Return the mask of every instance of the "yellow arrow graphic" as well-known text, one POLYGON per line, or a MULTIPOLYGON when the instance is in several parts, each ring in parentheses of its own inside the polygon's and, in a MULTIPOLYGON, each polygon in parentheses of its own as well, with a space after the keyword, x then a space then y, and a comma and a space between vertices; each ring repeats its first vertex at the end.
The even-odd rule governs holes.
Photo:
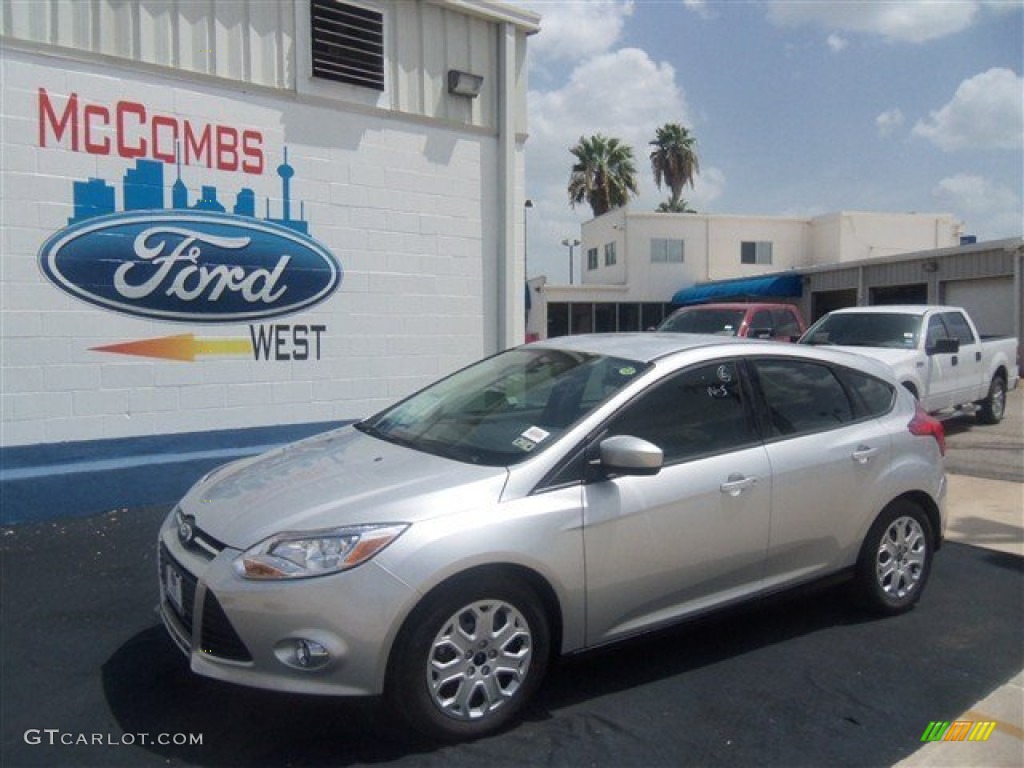
POLYGON ((245 338, 227 338, 197 337, 192 333, 172 336, 121 343, 90 348, 94 351, 99 351, 136 356, 194 362, 198 356, 230 356, 253 355, 252 340, 245 338))

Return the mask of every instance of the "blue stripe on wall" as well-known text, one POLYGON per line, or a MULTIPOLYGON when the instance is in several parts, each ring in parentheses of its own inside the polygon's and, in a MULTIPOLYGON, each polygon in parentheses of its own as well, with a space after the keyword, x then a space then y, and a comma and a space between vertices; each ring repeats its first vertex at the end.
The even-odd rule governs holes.
POLYGON ((317 423, 222 431, 0 448, 0 524, 9 525, 65 517, 78 517, 114 510, 174 504, 202 474, 223 463, 257 453, 340 426, 346 422, 321 422, 317 423))

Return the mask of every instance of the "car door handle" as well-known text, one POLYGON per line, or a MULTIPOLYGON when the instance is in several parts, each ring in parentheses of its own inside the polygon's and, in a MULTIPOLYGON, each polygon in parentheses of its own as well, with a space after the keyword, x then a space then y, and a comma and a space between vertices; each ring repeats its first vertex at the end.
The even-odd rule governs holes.
POLYGON ((869 447, 870 446, 860 445, 852 454, 852 459, 860 464, 867 464, 870 459, 877 453, 877 449, 869 447))
POLYGON ((757 481, 757 477, 749 477, 734 473, 729 476, 726 482, 722 483, 720 487, 721 492, 734 497, 739 496, 743 491, 756 485, 757 481))

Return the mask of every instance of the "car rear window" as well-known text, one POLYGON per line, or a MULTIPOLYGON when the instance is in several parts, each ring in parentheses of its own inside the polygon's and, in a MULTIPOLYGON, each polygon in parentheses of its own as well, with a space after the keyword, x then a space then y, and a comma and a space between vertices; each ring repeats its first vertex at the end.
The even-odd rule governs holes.
POLYGON ((837 373, 846 385, 855 395, 864 411, 864 415, 875 417, 883 415, 891 410, 895 399, 895 388, 889 383, 860 371, 844 368, 840 368, 837 373))

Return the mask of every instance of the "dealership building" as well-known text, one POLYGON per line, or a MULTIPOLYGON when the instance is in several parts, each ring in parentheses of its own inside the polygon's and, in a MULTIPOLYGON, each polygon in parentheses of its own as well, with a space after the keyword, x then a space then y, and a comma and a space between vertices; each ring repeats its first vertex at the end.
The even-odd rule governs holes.
POLYGON ((567 243, 570 258, 579 257, 572 270, 582 278, 578 284, 556 285, 539 276, 530 280, 527 332, 536 338, 592 332, 645 330, 657 326, 666 314, 683 305, 716 301, 779 301, 797 305, 809 322, 839 307, 899 303, 942 303, 967 307, 984 334, 1022 335, 1022 238, 978 243, 963 234, 961 223, 949 214, 838 212, 809 218, 639 212, 621 207, 583 224, 579 241, 567 243))
POLYGON ((523 341, 523 265, 524 165, 527 41, 539 28, 539 17, 503 3, 472 0, 292 0, 191 3, 41 0, 6 4, 0 17, 2 81, 2 272, 0 278, 3 449, 6 468, 18 464, 16 448, 117 440, 130 454, 133 438, 341 421, 365 415, 465 363, 523 341))

